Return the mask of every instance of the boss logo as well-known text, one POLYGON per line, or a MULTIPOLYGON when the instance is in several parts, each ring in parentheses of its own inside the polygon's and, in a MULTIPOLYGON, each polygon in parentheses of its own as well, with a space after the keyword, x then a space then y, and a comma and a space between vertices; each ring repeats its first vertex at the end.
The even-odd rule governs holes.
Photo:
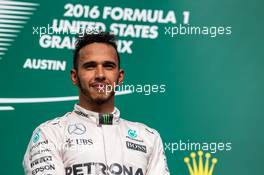
POLYGON ((127 141, 126 140, 126 145, 128 149, 130 149, 143 152, 146 153, 147 151, 146 146, 144 145, 142 145, 134 143, 127 141))

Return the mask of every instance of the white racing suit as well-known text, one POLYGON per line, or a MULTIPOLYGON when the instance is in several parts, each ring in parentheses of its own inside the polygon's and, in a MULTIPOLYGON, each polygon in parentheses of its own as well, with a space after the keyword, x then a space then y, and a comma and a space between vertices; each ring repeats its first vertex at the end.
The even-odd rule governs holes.
POLYGON ((23 164, 26 175, 170 175, 167 165, 162 142, 158 132, 140 123, 132 122, 120 118, 120 112, 116 107, 112 114, 101 114, 87 110, 76 104, 73 111, 67 114, 62 117, 51 120, 40 125, 34 132, 25 154, 23 164))

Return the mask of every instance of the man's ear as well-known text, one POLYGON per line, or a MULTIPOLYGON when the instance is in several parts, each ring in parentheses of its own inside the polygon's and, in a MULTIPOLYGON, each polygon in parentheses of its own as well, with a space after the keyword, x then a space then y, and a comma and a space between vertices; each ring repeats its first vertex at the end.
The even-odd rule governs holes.
POLYGON ((117 81, 118 85, 121 85, 124 79, 124 71, 125 70, 121 69, 119 71, 118 79, 118 83, 117 81))
POLYGON ((76 85, 78 84, 78 80, 77 71, 76 69, 71 69, 70 73, 71 79, 73 84, 76 85))

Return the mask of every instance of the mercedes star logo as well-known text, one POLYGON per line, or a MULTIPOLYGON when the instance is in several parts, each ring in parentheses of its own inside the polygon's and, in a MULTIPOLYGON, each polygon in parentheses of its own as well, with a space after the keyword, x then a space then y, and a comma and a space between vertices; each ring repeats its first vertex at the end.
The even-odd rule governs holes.
POLYGON ((85 133, 86 132, 86 128, 83 124, 79 123, 74 124, 70 125, 68 127, 68 133, 70 134, 74 134, 81 135, 85 133))

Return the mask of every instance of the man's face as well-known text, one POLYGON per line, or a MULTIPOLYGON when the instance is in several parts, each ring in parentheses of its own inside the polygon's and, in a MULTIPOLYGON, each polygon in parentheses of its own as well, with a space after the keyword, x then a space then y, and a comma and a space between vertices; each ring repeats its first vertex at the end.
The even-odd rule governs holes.
POLYGON ((110 45, 103 43, 92 43, 82 48, 79 52, 78 66, 78 70, 73 69, 71 72, 71 77, 74 84, 78 86, 80 95, 81 95, 87 100, 99 104, 103 103, 114 97, 114 86, 122 83, 123 78, 124 74, 123 70, 118 68, 118 59, 117 54, 114 48, 110 45))

